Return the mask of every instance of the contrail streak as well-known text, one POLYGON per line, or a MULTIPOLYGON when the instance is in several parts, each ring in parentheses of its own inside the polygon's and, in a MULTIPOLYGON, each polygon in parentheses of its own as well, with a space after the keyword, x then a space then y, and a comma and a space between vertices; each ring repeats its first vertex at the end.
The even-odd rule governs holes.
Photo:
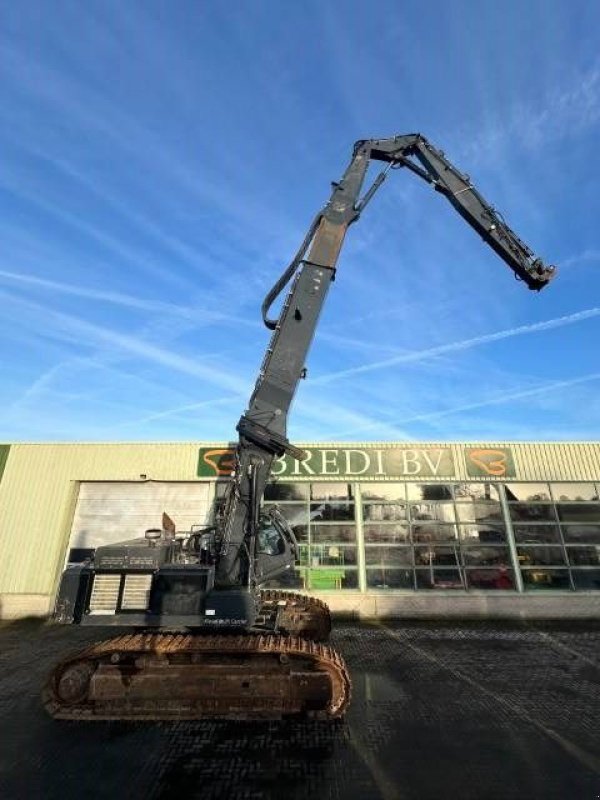
POLYGON ((508 393, 501 393, 486 400, 454 407, 436 412, 418 415, 400 420, 397 424, 405 424, 410 422, 425 421, 462 412, 474 410, 491 405, 500 404, 513 400, 522 399, 540 394, 544 394, 581 384, 600 379, 600 371, 572 379, 557 381, 535 388, 508 393))
POLYGON ((96 301, 108 303, 158 314, 168 314, 204 324, 211 322, 230 322, 256 328, 260 327, 256 321, 203 308, 186 307, 167 302, 151 300, 123 293, 86 288, 81 286, 47 279, 28 274, 12 272, 0 269, 0 281, 16 282, 96 301))
POLYGON ((60 293, 72 295, 93 300, 101 301, 147 311, 177 314, 191 317, 193 313, 191 309, 164 302, 147 300, 134 296, 116 292, 99 290, 47 279, 23 273, 16 273, 5 270, 0 270, 0 280, 5 280, 53 290, 60 293))
MULTIPOLYGON (((388 420, 388 424, 401 425, 417 422, 425 422, 451 415, 475 410, 489 406, 543 394, 547 395, 552 392, 577 385, 600 379, 600 372, 595 372, 577 378, 552 382, 536 388, 498 394, 485 400, 456 406, 438 411, 415 415, 397 420, 388 420)), ((332 438, 341 437, 355 433, 355 429, 335 433, 332 438)), ((372 428, 378 427, 379 423, 365 426, 360 428, 361 433, 372 428)))
POLYGON ((521 326, 438 346, 415 352, 403 354, 386 359, 327 374, 313 380, 312 384, 325 384, 339 379, 382 369, 387 367, 405 363, 412 363, 453 352, 461 351, 484 344, 521 335, 543 331, 582 321, 600 315, 600 307, 594 307, 582 311, 537 323, 521 326))

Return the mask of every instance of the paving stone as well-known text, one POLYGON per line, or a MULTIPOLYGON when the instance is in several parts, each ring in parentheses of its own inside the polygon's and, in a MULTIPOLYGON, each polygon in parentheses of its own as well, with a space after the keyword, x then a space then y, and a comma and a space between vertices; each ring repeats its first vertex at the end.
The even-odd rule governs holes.
POLYGON ((0 797, 67 800, 74 798, 213 800, 343 799, 424 800, 455 797, 461 800, 586 799, 600 798, 600 622, 518 623, 420 621, 364 624, 336 623, 333 642, 347 659, 353 678, 353 701, 345 720, 332 723, 290 720, 255 723, 215 722, 139 724, 56 722, 47 717, 40 704, 40 689, 54 662, 106 634, 95 630, 24 621, 0 625, 0 797))

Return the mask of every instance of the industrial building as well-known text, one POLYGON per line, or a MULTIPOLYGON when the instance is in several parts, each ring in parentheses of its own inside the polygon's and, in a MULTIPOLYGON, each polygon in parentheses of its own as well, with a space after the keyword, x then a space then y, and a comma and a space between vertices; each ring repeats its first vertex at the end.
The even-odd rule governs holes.
MULTIPOLYGON (((276 503, 293 526, 300 545, 300 563, 272 584, 323 597, 333 610, 363 617, 390 616, 597 616, 600 609, 600 442, 552 443, 387 443, 310 443, 302 446, 308 457, 300 463, 286 455, 277 461, 264 504, 276 503)), ((232 450, 222 443, 115 443, 37 444, 20 443, 0 446, 0 615, 4 618, 49 614, 65 564, 84 560, 100 544, 141 536, 145 529, 158 526, 165 510, 181 530, 210 523, 215 505, 230 475, 232 450)))

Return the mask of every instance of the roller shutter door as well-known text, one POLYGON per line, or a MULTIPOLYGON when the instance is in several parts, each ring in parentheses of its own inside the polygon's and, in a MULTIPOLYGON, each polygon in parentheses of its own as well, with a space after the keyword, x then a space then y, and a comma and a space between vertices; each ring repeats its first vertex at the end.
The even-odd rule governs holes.
POLYGON ((159 482, 150 481, 144 482, 81 482, 72 526, 67 561, 72 562, 80 561, 101 544, 113 543, 143 536, 146 529, 160 527, 163 510, 173 519, 178 531, 190 530, 192 525, 209 523, 211 487, 208 483, 190 482, 159 482))

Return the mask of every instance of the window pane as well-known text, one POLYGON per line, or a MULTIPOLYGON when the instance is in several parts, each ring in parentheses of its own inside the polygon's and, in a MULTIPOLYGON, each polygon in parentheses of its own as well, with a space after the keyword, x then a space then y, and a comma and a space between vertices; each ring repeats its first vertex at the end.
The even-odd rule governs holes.
POLYGON ((310 551, 310 567, 341 565, 356 565, 356 547, 344 545, 317 545, 311 544, 310 551))
POLYGON ((411 526, 412 534, 412 538, 415 543, 441 542, 448 541, 452 541, 457 539, 457 529, 455 525, 447 524, 423 523, 421 524, 414 524, 411 526))
POLYGON ((304 525, 291 525, 292 529, 296 538, 299 543, 307 543, 309 538, 308 535, 308 526, 304 525))
POLYGON ((594 483, 551 483, 550 485, 553 497, 556 502, 583 501, 598 501, 598 495, 594 483))
POLYGON ((365 560, 367 565, 379 565, 383 567, 387 567, 412 566, 413 562, 412 547, 393 547, 367 546, 365 549, 365 560))
POLYGON ((312 569, 308 570, 308 578, 309 588, 313 590, 354 589, 358 588, 358 574, 356 569, 326 568, 320 569, 312 569))
POLYGON ((600 523, 600 504, 581 504, 557 504, 557 508, 559 520, 569 522, 579 522, 600 523))
POLYGON ((556 521, 554 506, 550 504, 546 505, 538 504, 512 503, 509 506, 511 519, 518 521, 520 520, 533 522, 538 521, 542 522, 547 521, 553 522, 556 521))
POLYGON ((592 525, 570 525, 562 524, 561 528, 564 540, 567 542, 584 544, 588 543, 592 544, 600 544, 600 526, 592 525))
POLYGON ((470 569, 466 570, 466 577, 469 588, 489 590, 514 589, 514 578, 512 569, 503 568, 498 569, 470 569))
POLYGON ((347 500, 352 499, 352 485, 344 483, 335 483, 312 483, 310 487, 311 500, 347 500))
POLYGON ((499 502, 499 495, 497 486, 490 483, 464 483, 454 485, 454 497, 457 502, 470 501, 490 501, 499 502))
POLYGON ((600 589, 600 570, 593 569, 589 570, 579 569, 573 569, 571 572, 575 588, 579 590, 596 590, 600 589))
POLYGON ((353 520, 355 515, 354 504, 346 502, 333 502, 329 503, 310 503, 310 518, 312 522, 325 521, 334 521, 353 520))
POLYGON ((567 548, 568 556, 570 563, 574 565, 587 566, 595 566, 600 565, 600 546, 592 546, 588 547, 582 546, 577 547, 571 547, 567 548))
POLYGON ((455 522, 454 504, 450 503, 422 503, 420 504, 409 504, 410 516, 413 521, 428 520, 442 522, 455 522))
POLYGON ((377 525, 365 524, 363 529, 365 542, 382 543, 407 542, 409 538, 407 525, 393 525, 388 524, 382 525, 377 525))
POLYGON ((417 589, 465 589, 464 584, 459 569, 415 569, 417 589))
POLYGON ((456 546, 436 546, 432 547, 415 547, 415 565, 451 566, 459 566, 459 548, 456 546))
POLYGON ((406 486, 408 499, 413 501, 452 500, 452 491, 451 486, 443 484, 408 483, 406 486))
POLYGON ((274 506, 270 504, 264 506, 263 511, 266 515, 271 508, 276 507, 289 523, 293 527, 308 524, 309 518, 308 509, 307 505, 302 503, 294 504, 283 504, 274 506))
POLYGON ((372 589, 414 589, 412 570, 390 569, 381 570, 379 569, 367 569, 366 574, 367 586, 372 589))
POLYGON ((366 483, 361 485, 361 494, 364 501, 404 502, 406 498, 405 484, 399 483, 366 483))
POLYGON ((547 543, 560 543, 560 535, 558 525, 524 525, 514 523, 513 529, 516 542, 524 544, 547 543))
POLYGON ((507 500, 512 501, 551 501, 548 483, 509 483, 505 484, 507 500))
POLYGON ((510 566, 510 560, 508 548, 502 547, 466 547, 462 549, 463 561, 466 566, 510 566))
POLYGON ((309 566, 309 548, 308 544, 299 544, 299 548, 298 563, 299 566, 309 566))
POLYGON ((501 508, 499 504, 495 504, 479 502, 475 503, 469 503, 463 502, 456 505, 457 514, 459 522, 503 522, 503 517, 501 508))
POLYGON ((534 569, 522 569, 522 575, 525 590, 561 590, 570 589, 568 570, 532 568, 534 569))
POLYGON ((356 529, 354 525, 311 525, 311 543, 343 542, 356 543, 356 529))
POLYGON ((377 504, 367 504, 363 506, 363 516, 365 521, 388 521, 402 520, 406 519, 406 506, 402 504, 391 504, 387 505, 377 504))
POLYGON ((473 543, 492 544, 504 542, 506 539, 506 532, 503 524, 494 527, 483 524, 475 525, 463 525, 459 526, 461 540, 467 543, 473 543))
POLYGON ((309 488, 307 484, 278 483, 267 484, 264 495, 265 501, 293 501, 308 500, 309 488))
POLYGON ((565 555, 562 547, 550 546, 545 547, 543 546, 534 547, 518 546, 517 550, 519 562, 522 567, 537 565, 565 565, 565 555))

